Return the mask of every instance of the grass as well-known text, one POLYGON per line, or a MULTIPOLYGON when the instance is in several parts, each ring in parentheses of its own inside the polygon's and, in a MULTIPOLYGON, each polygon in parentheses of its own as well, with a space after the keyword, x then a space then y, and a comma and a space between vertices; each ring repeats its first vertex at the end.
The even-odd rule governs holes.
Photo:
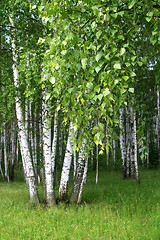
MULTIPOLYGON (((95 173, 89 173, 87 183, 84 188, 82 203, 80 206, 60 204, 54 209, 47 209, 42 206, 31 207, 29 203, 29 194, 24 182, 18 182, 8 183, 0 182, 0 240, 18 240, 43 239, 72 240, 76 239, 95 240, 103 239, 106 240, 114 239, 139 240, 160 240, 160 171, 154 170, 141 172, 141 184, 137 185, 135 181, 131 180, 123 180, 120 172, 100 172, 99 181, 98 185, 95 184, 95 173)), ((40 186, 40 192, 42 196, 42 190, 40 186)))

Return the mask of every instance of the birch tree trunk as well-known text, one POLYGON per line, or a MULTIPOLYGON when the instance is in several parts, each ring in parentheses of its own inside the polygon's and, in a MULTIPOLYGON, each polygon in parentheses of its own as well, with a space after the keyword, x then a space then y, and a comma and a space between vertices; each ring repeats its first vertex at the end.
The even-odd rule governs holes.
POLYGON ((9 163, 8 165, 7 149, 7 145, 6 132, 6 126, 4 126, 4 132, 2 133, 4 133, 3 137, 4 149, 4 160, 5 174, 5 181, 6 179, 9 183, 9 165, 8 167, 9 163))
POLYGON ((98 156, 98 145, 96 145, 96 185, 98 182, 98 170, 99 164, 98 159, 99 161, 98 156))
POLYGON ((129 116, 128 107, 126 107, 126 149, 127 147, 126 154, 126 177, 129 178, 130 176, 130 155, 131 141, 131 137, 130 139, 131 133, 130 129, 129 116))
POLYGON ((16 142, 16 136, 14 126, 12 125, 11 140, 11 149, 12 147, 11 156, 11 179, 13 182, 14 178, 14 173, 15 163, 16 149, 16 144, 17 140, 16 142))
POLYGON ((158 111, 157 116, 157 138, 158 142, 157 140, 158 144, 157 143, 158 147, 157 145, 158 148, 158 164, 160 168, 160 105, 159 92, 159 88, 158 90, 159 86, 157 86, 157 107, 158 111))
POLYGON ((2 176, 3 179, 4 177, 4 176, 2 168, 2 134, 0 131, 0 172, 2 176))
POLYGON ((130 164, 131 174, 131 178, 134 179, 135 177, 134 167, 135 163, 134 165, 135 159, 135 153, 134 155, 135 151, 135 148, 134 135, 133 136, 134 132, 134 120, 133 113, 133 109, 132 107, 128 107, 130 108, 130 122, 131 128, 130 126, 131 134, 131 141, 130 156, 130 164))
POLYGON ((105 143, 106 147, 105 145, 106 149, 106 165, 108 168, 109 164, 109 141, 108 137, 109 133, 108 132, 107 123, 105 124, 106 130, 106 139, 105 143))
MULTIPOLYGON (((39 201, 38 191, 37 188, 36 184, 34 171, 31 157, 29 149, 29 145, 27 140, 27 136, 25 126, 24 124, 22 111, 20 103, 20 98, 18 97, 19 93, 18 92, 15 96, 15 100, 16 112, 18 128, 18 135, 19 137, 20 147, 23 163, 24 171, 26 175, 26 179, 28 184, 30 196, 30 202, 33 203, 38 203, 39 201)), ((16 47, 14 39, 14 37, 13 37, 11 41, 12 45, 13 60, 13 64, 12 66, 13 70, 14 82, 15 88, 18 89, 18 72, 16 64, 17 64, 17 58, 16 47)), ((10 16, 9 19, 10 23, 14 30, 14 23, 12 19, 12 16, 10 16)), ((14 32, 13 31, 13 36, 14 36, 14 32)))
POLYGON ((65 153, 65 157, 64 159, 62 171, 60 183, 59 192, 58 200, 61 201, 63 201, 67 199, 68 194, 68 190, 69 176, 71 164, 72 158, 72 152, 73 152, 71 143, 72 141, 73 136, 72 135, 73 126, 72 121, 70 124, 68 137, 66 150, 65 153))
POLYGON ((51 125, 50 118, 48 115, 50 108, 46 102, 45 101, 45 92, 43 92, 43 108, 42 106, 43 112, 42 116, 43 118, 43 150, 44 168, 44 198, 46 202, 49 207, 54 207, 54 206, 56 203, 54 188, 54 182, 52 169, 51 152, 51 125))
POLYGON ((140 183, 139 172, 138 168, 137 155, 137 140, 136 131, 137 133, 136 124, 136 115, 137 114, 133 113, 133 135, 134 149, 134 162, 136 175, 136 179, 137 183, 140 183))
POLYGON ((126 168, 125 164, 126 154, 125 137, 124 122, 124 108, 121 108, 119 111, 120 115, 119 113, 119 119, 120 135, 120 143, 121 155, 122 163, 123 177, 126 178, 126 168))
POLYGON ((150 146, 150 134, 149 127, 147 127, 147 154, 148 152, 147 159, 147 168, 149 168, 149 160, 150 146))
POLYGON ((78 202, 78 204, 81 203, 82 197, 83 188, 84 184, 86 184, 87 175, 88 165, 88 157, 85 157, 84 161, 85 159, 85 165, 84 170, 83 177, 79 192, 77 204, 78 202))
POLYGON ((63 149, 63 135, 62 126, 62 122, 60 122, 59 135, 59 165, 61 166, 62 165, 62 161, 63 149))
MULTIPOLYGON (((57 136, 58 128, 58 114, 57 110, 55 110, 54 123, 54 133, 52 147, 51 156, 52 168, 52 172, 54 175, 55 169, 55 164, 56 152, 57 144, 57 140, 58 134, 57 136)), ((53 178, 54 180, 54 176, 53 174, 53 178)))
POLYGON ((85 141, 84 141, 81 148, 80 148, 79 152, 79 156, 77 161, 77 165, 76 174, 74 179, 74 183, 71 195, 70 202, 80 203, 81 198, 82 194, 83 186, 84 182, 83 180, 85 164, 85 158, 86 160, 85 153, 85 141))
POLYGON ((116 162, 116 142, 115 137, 112 142, 113 150, 113 154, 114 166, 115 168, 116 162))

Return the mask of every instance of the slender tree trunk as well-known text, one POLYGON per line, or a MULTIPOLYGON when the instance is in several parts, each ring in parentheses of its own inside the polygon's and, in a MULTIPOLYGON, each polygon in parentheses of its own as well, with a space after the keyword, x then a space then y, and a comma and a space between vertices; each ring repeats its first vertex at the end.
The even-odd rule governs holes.
POLYGON ((44 186, 45 192, 45 193, 44 197, 46 202, 49 207, 54 207, 54 206, 56 203, 54 188, 54 181, 53 177, 54 173, 52 171, 51 151, 51 125, 50 118, 48 115, 50 108, 45 101, 45 91, 43 94, 43 115, 42 113, 43 119, 43 149, 44 167, 44 182, 45 188, 44 186))
MULTIPOLYGON (((74 170, 73 179, 74 179, 76 173, 77 163, 77 154, 76 150, 74 150, 73 155, 74 166, 74 170)), ((73 145, 75 145, 75 141, 74 140, 73 145)))
POLYGON ((62 161, 63 149, 63 136, 62 125, 62 121, 60 122, 59 135, 59 165, 61 166, 62 165, 62 161))
MULTIPOLYGON (((55 171, 55 162, 56 154, 57 142, 57 138, 58 134, 57 136, 58 126, 58 114, 57 110, 55 110, 54 123, 54 133, 52 145, 51 157, 52 167, 52 171, 53 175, 55 171)), ((53 177, 54 180, 54 175, 53 177)))
POLYGON ((73 125, 74 124, 70 123, 69 132, 68 138, 67 145, 65 153, 65 156, 63 164, 61 179, 60 183, 59 194, 58 199, 59 201, 66 200, 68 195, 68 188, 69 176, 71 164, 72 158, 72 152, 73 152, 71 144, 72 140, 72 135, 73 125))
POLYGON ((106 165, 108 168, 109 164, 109 146, 108 141, 109 143, 108 134, 109 136, 107 125, 106 123, 106 147, 105 145, 106 149, 106 165))
POLYGON ((98 159, 99 161, 98 157, 98 153, 99 149, 98 151, 98 145, 96 145, 96 185, 98 182, 98 173, 99 169, 98 171, 99 164, 98 159))
POLYGON ((130 107, 130 115, 132 116, 130 116, 131 132, 131 143, 130 156, 131 166, 130 164, 131 168, 131 178, 134 179, 135 177, 134 167, 135 159, 135 153, 134 155, 135 151, 135 144, 133 135, 134 133, 134 120, 133 113, 133 109, 134 108, 130 107))
POLYGON ((6 137, 7 139, 6 132, 6 126, 4 126, 4 133, 3 131, 4 135, 3 139, 4 145, 4 160, 5 174, 5 181, 6 179, 9 183, 10 178, 9 180, 9 167, 7 153, 7 141, 6 137))
POLYGON ((149 148, 150 142, 150 136, 149 127, 147 127, 147 154, 148 152, 147 159, 147 168, 149 168, 149 160, 150 146, 149 148))
POLYGON ((157 86, 157 110, 158 108, 157 120, 158 124, 157 122, 157 136, 158 142, 157 140, 158 143, 158 147, 157 145, 158 149, 158 164, 160 168, 160 105, 159 92, 159 88, 158 90, 159 86, 157 86))
MULTIPOLYGON (((23 119, 23 116, 21 107, 20 102, 20 98, 16 95, 15 99, 16 111, 17 120, 18 126, 18 132, 20 145, 23 162, 24 170, 29 188, 30 198, 31 203, 38 203, 39 201, 38 191, 37 188, 35 178, 32 161, 29 149, 28 141, 27 140, 27 136, 23 119)), ((12 43, 13 61, 13 66, 14 84, 16 89, 18 89, 18 72, 16 64, 18 55, 17 57, 15 42, 13 37, 12 39, 12 43)), ((11 26, 14 28, 14 23, 12 19, 12 16, 9 17, 9 18, 11 26)), ((13 34, 14 36, 14 31, 13 34)))
POLYGON ((3 179, 4 177, 4 176, 2 168, 2 134, 0 131, 0 172, 2 176, 3 179))
POLYGON ((81 203, 82 197, 83 188, 84 184, 86 184, 87 175, 88 165, 88 157, 85 157, 84 161, 85 159, 85 165, 84 170, 83 177, 80 188, 78 198, 77 204, 78 202, 78 204, 81 203))
POLYGON ((92 149, 91 151, 91 169, 93 172, 94 159, 94 153, 92 149))
POLYGON ((122 163, 123 177, 126 178, 126 168, 125 164, 126 154, 125 137, 124 122, 124 108, 122 108, 121 110, 120 108, 119 114, 120 112, 119 119, 120 135, 120 143, 121 155, 122 163))
POLYGON ((112 143, 113 145, 113 156, 114 164, 114 168, 116 165, 116 142, 114 138, 112 143))
POLYGON ((130 176, 130 155, 131 143, 131 139, 130 135, 131 137, 130 125, 129 116, 128 107, 126 107, 126 145, 127 149, 126 156, 126 177, 129 178, 130 176))
POLYGON ((141 160, 143 170, 145 166, 144 161, 145 163, 144 159, 145 161, 144 154, 144 141, 142 139, 141 149, 142 147, 142 157, 141 160))
POLYGON ((85 140, 82 146, 79 151, 79 156, 77 161, 77 165, 76 174, 74 179, 74 183, 71 195, 70 202, 80 203, 81 197, 82 197, 82 193, 79 192, 82 191, 84 182, 83 181, 84 172, 85 164, 85 158, 86 160, 85 153, 85 140))
POLYGON ((11 153, 12 151, 11 158, 11 179, 13 182, 14 178, 14 173, 15 163, 16 149, 16 138, 14 126, 12 125, 11 140, 11 146, 12 150, 11 153))
POLYGON ((136 175, 136 179, 137 183, 140 183, 139 172, 138 168, 137 155, 137 140, 136 131, 137 133, 136 124, 136 115, 137 114, 133 113, 133 135, 134 149, 134 162, 136 175))

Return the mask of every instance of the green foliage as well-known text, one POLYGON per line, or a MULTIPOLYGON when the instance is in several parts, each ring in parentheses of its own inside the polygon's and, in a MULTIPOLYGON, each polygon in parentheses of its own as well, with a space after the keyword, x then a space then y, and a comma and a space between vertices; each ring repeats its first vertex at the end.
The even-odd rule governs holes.
MULTIPOLYGON (((47 2, 39 7, 39 12, 47 27, 54 33, 54 37, 48 36, 39 40, 48 47, 44 60, 44 66, 54 79, 52 95, 59 100, 63 113, 75 123, 78 129, 82 128, 88 133, 88 140, 91 131, 87 131, 91 122, 98 118, 98 122, 102 123, 108 119, 111 124, 117 116, 119 109, 126 99, 129 92, 135 97, 134 89, 138 80, 137 73, 146 61, 146 56, 143 60, 143 52, 144 39, 152 47, 158 44, 159 15, 158 11, 158 7, 153 1, 149 1, 144 5, 143 1, 139 1, 133 0, 126 4, 126 1, 118 2, 107 2, 104 4, 97 1, 79 1, 75 4, 69 0, 62 3, 55 1, 47 2), (112 112, 116 112, 115 116, 112 112)), ((97 129, 97 132, 94 131, 94 142, 103 146, 103 141, 106 135, 97 129)), ((150 52, 150 48, 148 48, 148 57, 150 52)), ((113 127, 108 124, 108 128, 113 127)), ((138 102, 135 103, 139 106, 138 102)))

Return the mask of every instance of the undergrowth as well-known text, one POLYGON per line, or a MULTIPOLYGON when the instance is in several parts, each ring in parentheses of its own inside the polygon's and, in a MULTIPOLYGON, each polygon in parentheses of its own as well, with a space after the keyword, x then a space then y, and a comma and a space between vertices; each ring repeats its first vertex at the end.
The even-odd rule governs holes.
MULTIPOLYGON (((141 184, 139 185, 133 180, 123 180, 120 172, 109 172, 101 171, 99 174, 99 183, 95 185, 95 173, 91 172, 88 175, 87 183, 84 188, 82 203, 81 205, 72 205, 60 204, 53 209, 47 209, 41 204, 37 206, 30 206, 28 190, 24 182, 22 181, 10 183, 0 182, 0 239, 5 240, 24 239, 28 240, 37 239, 47 239, 68 240, 81 239, 96 240, 103 239, 108 240, 112 239, 141 240, 156 240, 160 239, 160 171, 156 170, 144 171, 140 173, 141 179, 141 184)), ((40 185, 39 189, 41 200, 43 191, 40 185)), ((56 194, 58 194, 58 185, 56 188, 56 194)))

